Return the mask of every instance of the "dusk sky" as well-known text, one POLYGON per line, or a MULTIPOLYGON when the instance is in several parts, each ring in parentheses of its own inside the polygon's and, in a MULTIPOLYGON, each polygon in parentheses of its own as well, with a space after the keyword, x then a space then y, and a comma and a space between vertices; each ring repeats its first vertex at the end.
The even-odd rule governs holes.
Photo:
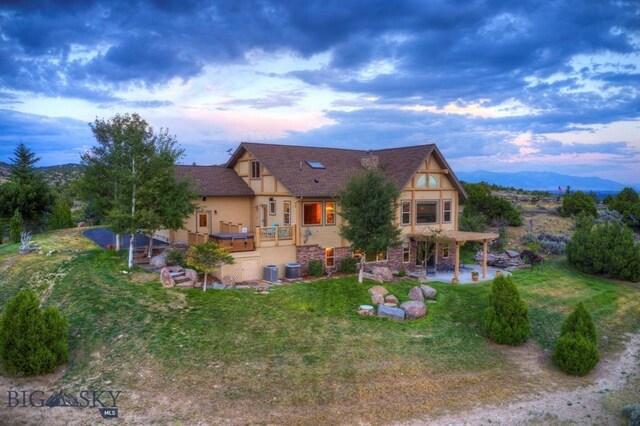
POLYGON ((21 140, 42 157, 41 166, 81 161, 79 155, 94 143, 88 122, 126 112, 137 112, 157 129, 168 128, 186 150, 183 163, 211 164, 227 162, 227 150, 245 141, 366 149, 437 143, 455 170, 550 171, 583 176, 598 176, 638 186, 640 179, 640 1, 344 1, 122 1, 3 1, 0 7, 0 161, 6 161, 21 140))

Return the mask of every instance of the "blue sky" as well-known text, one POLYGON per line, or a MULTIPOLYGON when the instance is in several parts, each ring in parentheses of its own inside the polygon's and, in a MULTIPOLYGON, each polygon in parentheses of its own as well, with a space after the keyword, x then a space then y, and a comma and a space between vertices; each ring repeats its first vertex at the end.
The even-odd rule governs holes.
POLYGON ((544 170, 584 176, 594 175, 636 185, 640 183, 640 4, 636 1, 393 1, 274 1, 104 1, 36 1, 4 1, 0 7, 0 161, 7 161, 16 143, 25 142, 42 157, 41 165, 79 162, 79 154, 95 143, 87 123, 119 113, 137 112, 156 128, 169 128, 186 150, 185 163, 209 164, 226 162, 226 150, 244 141, 327 146, 362 149, 436 142, 456 170, 490 169, 496 171, 544 170))

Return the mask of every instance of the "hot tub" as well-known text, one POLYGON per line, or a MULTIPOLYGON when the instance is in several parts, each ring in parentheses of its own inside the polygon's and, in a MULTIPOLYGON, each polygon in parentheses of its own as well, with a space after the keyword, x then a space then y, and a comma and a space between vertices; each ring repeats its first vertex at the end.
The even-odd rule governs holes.
POLYGON ((215 234, 210 234, 210 239, 214 240, 219 246, 229 249, 232 252, 252 251, 255 249, 254 242, 254 234, 250 233, 219 233, 215 234))

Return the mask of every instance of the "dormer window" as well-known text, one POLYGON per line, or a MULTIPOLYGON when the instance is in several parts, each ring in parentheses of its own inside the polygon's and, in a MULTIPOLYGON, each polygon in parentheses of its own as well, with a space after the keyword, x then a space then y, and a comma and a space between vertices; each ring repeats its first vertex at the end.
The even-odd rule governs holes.
POLYGON ((322 162, 310 160, 306 162, 311 168, 316 169, 324 169, 326 168, 322 162))
POLYGON ((261 175, 260 171, 260 165, 259 161, 254 160, 250 162, 251 174, 251 179, 260 179, 261 175))

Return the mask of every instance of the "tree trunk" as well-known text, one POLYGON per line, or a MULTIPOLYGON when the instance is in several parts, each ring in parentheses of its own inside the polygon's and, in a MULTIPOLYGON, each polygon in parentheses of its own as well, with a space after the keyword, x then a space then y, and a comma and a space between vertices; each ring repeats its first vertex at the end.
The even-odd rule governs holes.
POLYGON ((358 278, 358 282, 361 284, 363 283, 363 279, 364 269, 365 262, 364 253, 363 253, 361 258, 360 267, 358 278))
POLYGON ((148 250, 148 254, 147 257, 150 258, 152 257, 153 247, 153 233, 149 238, 148 250))
POLYGON ((133 266, 133 257, 134 243, 135 231, 136 225, 135 225, 136 199, 136 190, 135 179, 136 175, 135 166, 135 157, 132 160, 132 175, 134 179, 134 183, 132 189, 131 217, 133 224, 131 233, 131 237, 129 251, 129 255, 128 266, 130 270, 133 266))
POLYGON ((134 243, 135 232, 132 232, 131 236, 130 237, 130 244, 128 258, 128 267, 130 270, 133 266, 134 243))
POLYGON ((118 252, 121 250, 121 236, 120 234, 116 234, 115 239, 116 237, 115 247, 115 251, 118 252))
POLYGON ((204 277, 203 287, 203 291, 206 291, 207 280, 208 276, 207 272, 205 272, 204 277))

